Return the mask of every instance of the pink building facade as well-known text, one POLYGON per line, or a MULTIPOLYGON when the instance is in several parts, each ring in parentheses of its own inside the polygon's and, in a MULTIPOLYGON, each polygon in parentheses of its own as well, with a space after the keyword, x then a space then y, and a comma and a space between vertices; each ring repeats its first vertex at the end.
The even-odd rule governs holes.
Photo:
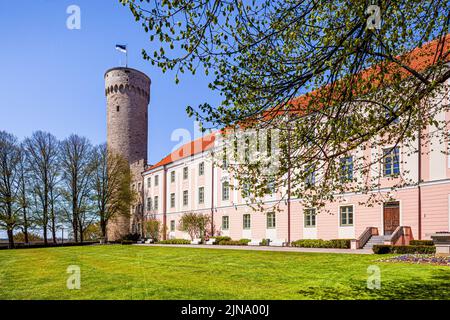
MULTIPOLYGON (((317 212, 303 204, 302 199, 291 198, 289 208, 287 201, 281 200, 279 212, 263 212, 255 211, 247 204, 240 191, 226 186, 238 184, 230 173, 214 164, 211 158, 211 151, 221 149, 220 141, 213 134, 188 143, 145 171, 143 177, 144 217, 157 217, 167 228, 166 238, 182 238, 189 239, 189 235, 178 230, 180 217, 187 212, 196 212, 210 215, 213 220, 215 235, 224 235, 236 240, 243 239, 269 239, 273 241, 287 243, 301 239, 360 239, 369 228, 375 229, 379 236, 389 236, 404 227, 410 230, 409 239, 429 239, 432 233, 450 230, 450 168, 449 143, 440 141, 438 137, 432 137, 429 143, 423 145, 421 154, 410 152, 411 143, 398 145, 397 163, 390 169, 399 171, 413 181, 419 181, 419 171, 421 176, 421 182, 392 191, 390 187, 395 183, 395 178, 381 177, 381 188, 374 191, 390 200, 370 207, 365 204, 368 195, 348 193, 339 195, 339 201, 327 205, 326 212, 317 212)), ((267 207, 280 200, 280 194, 276 192, 272 195, 267 195, 263 200, 267 207)), ((377 150, 355 151, 364 153, 365 158, 376 157, 383 153, 383 146, 377 150)), ((450 112, 437 115, 438 120, 450 123, 450 112)), ((449 98, 445 97, 441 103, 450 103, 449 98)), ((429 127, 427 131, 432 132, 435 128, 429 127)), ((384 168, 372 168, 376 171, 384 168)))

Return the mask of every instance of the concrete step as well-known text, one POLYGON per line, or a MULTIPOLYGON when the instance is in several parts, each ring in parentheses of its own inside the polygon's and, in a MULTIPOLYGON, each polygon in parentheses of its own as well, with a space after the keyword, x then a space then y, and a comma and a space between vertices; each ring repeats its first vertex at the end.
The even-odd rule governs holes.
POLYGON ((386 236, 372 236, 364 246, 363 249, 372 249, 374 245, 377 245, 384 244, 385 241, 389 240, 390 236, 388 235, 386 236))

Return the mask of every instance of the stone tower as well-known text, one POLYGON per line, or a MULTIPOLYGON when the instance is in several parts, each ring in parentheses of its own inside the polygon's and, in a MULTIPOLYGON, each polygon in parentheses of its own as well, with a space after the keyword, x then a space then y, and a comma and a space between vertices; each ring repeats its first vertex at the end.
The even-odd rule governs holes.
POLYGON ((131 214, 129 218, 122 217, 117 219, 111 223, 108 229, 108 236, 109 240, 115 240, 130 232, 140 232, 133 229, 135 221, 141 221, 140 217, 143 217, 143 201, 142 196, 143 192, 142 173, 146 166, 147 162, 148 128, 148 107, 150 96, 150 87, 151 81, 149 77, 140 71, 131 68, 117 67, 108 70, 105 74, 105 92, 107 100, 107 145, 109 150, 119 153, 128 160, 133 176, 133 186, 138 193, 138 202, 131 209, 131 214))

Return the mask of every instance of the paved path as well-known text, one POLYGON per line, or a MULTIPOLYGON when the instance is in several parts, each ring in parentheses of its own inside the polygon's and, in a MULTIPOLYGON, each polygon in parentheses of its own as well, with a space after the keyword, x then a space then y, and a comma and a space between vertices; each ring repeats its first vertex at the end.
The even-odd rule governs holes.
POLYGON ((330 253, 363 254, 371 254, 374 252, 370 249, 361 249, 357 250, 347 249, 320 248, 310 248, 288 247, 280 247, 258 246, 238 246, 216 245, 186 245, 164 244, 136 244, 140 246, 167 247, 190 248, 200 248, 230 250, 241 250, 264 251, 291 252, 301 252, 324 253, 330 253))

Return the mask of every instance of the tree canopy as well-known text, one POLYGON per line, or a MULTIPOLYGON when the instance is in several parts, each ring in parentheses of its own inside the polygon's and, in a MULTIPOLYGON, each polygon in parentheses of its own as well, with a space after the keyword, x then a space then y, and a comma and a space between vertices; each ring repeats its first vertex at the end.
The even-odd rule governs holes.
POLYGON ((153 53, 143 49, 143 57, 164 71, 175 70, 177 83, 180 73, 202 71, 213 76, 210 88, 219 92, 223 98, 220 105, 212 106, 205 102, 196 107, 188 106, 187 113, 202 122, 204 129, 244 129, 253 132, 253 137, 227 130, 228 150, 241 157, 227 168, 238 175, 241 189, 250 185, 254 201, 268 193, 268 184, 279 190, 290 190, 288 196, 301 197, 311 205, 321 206, 345 192, 370 192, 380 187, 384 178, 391 179, 393 187, 420 183, 420 178, 405 171, 386 173, 381 168, 388 158, 398 165, 409 156, 420 153, 422 144, 429 142, 433 135, 438 135, 441 141, 447 138, 446 122, 437 116, 447 110, 449 67, 449 46, 450 1, 393 1, 263 0, 259 1, 179 0, 122 0, 149 35, 149 40, 157 44, 153 53), (268 131, 277 144, 271 152, 261 152, 260 145, 267 145, 268 131), (253 145, 252 157, 246 156, 253 145), (402 145, 401 156, 396 148, 402 145))

